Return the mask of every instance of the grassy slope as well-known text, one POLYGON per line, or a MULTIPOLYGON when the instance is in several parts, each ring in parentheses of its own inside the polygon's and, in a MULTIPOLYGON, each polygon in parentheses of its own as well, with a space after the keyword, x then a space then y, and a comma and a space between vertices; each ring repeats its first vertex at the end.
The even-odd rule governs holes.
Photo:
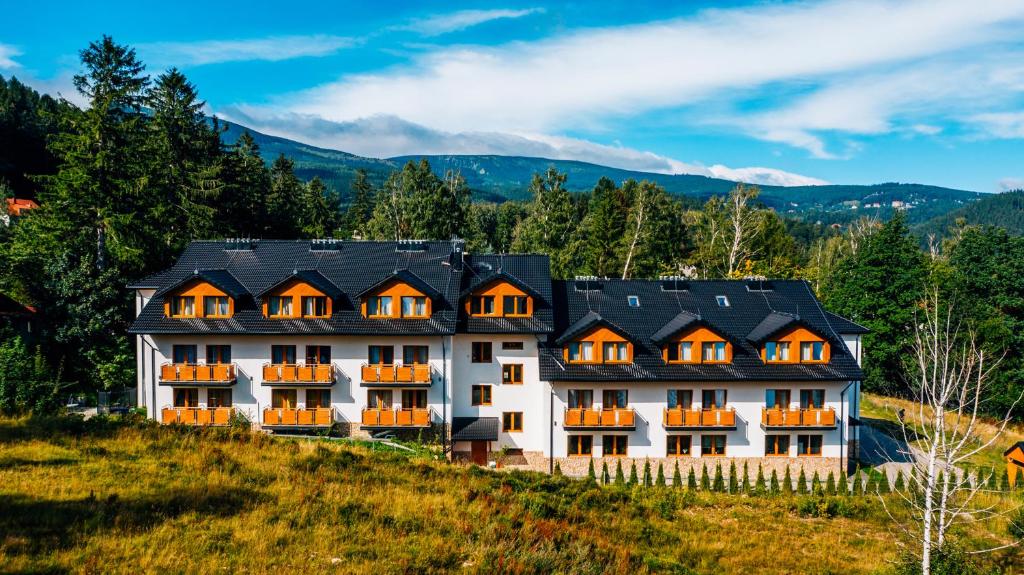
POLYGON ((856 519, 803 517, 795 511, 799 498, 709 494, 662 488, 589 487, 583 482, 534 474, 495 472, 434 462, 429 456, 374 452, 364 445, 272 439, 261 435, 217 433, 154 427, 91 426, 0 420, 0 572, 328 572, 633 573, 656 572, 697 573, 868 573, 888 570, 897 550, 886 517, 873 497, 854 501, 856 519))

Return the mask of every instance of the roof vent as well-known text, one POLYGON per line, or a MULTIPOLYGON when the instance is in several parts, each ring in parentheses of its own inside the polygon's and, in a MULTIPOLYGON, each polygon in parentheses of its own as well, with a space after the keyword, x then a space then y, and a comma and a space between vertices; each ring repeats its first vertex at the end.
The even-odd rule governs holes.
POLYGON ((686 291, 689 287, 689 281, 687 277, 683 276, 659 276, 659 283, 660 281, 662 291, 686 291))
POLYGON ((423 240, 399 240, 396 247, 396 251, 401 252, 422 252, 427 250, 427 242, 423 240))
POLYGON ((310 240, 310 251, 319 252, 336 252, 341 250, 342 246, 342 240, 331 238, 326 238, 322 239, 316 239, 310 240))
POLYGON ((575 276, 574 286, 577 291, 600 291, 603 289, 603 285, 597 276, 575 276))
POLYGON ((258 240, 250 238, 227 238, 225 241, 225 251, 251 251, 255 246, 258 240))
POLYGON ((746 285, 746 289, 751 292, 769 292, 774 290, 773 283, 763 278, 747 278, 746 285))

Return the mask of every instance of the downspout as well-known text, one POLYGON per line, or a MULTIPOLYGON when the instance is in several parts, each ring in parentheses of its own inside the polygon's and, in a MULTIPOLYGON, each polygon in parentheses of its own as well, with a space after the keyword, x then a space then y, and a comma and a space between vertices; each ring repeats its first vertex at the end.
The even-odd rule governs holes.
POLYGON ((840 423, 840 469, 841 473, 846 473, 846 468, 844 464, 845 454, 847 447, 845 444, 846 434, 846 429, 848 425, 847 419, 845 415, 845 394, 850 387, 857 383, 851 380, 840 392, 841 404, 840 423))
POLYGON ((447 349, 444 335, 441 336, 442 350, 442 363, 443 367, 442 374, 442 453, 447 459, 448 455, 447 426, 447 378, 448 372, 447 349))
POLYGON ((554 435, 554 402, 555 396, 553 386, 549 383, 550 394, 549 395, 549 474, 553 475, 554 469, 554 459, 553 455, 554 435))

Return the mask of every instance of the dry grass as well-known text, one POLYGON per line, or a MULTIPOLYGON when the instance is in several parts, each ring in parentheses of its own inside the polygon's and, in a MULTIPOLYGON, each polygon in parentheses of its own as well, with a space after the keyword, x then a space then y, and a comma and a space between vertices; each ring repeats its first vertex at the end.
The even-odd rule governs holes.
POLYGON ((846 518, 807 517, 799 511, 806 498, 706 494, 666 488, 595 487, 582 482, 530 473, 498 473, 436 462, 427 456, 371 451, 366 445, 274 439, 261 435, 126 425, 0 419, 0 572, 138 573, 143 572, 414 573, 427 572, 503 573, 871 573, 888 571, 899 550, 881 507, 872 497, 848 500, 846 518))

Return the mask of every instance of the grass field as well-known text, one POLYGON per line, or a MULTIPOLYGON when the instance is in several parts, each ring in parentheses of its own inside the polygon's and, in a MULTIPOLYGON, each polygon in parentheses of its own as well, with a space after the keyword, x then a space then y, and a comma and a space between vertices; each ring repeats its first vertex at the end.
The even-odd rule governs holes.
MULTIPOLYGON (((414 453, 374 450, 367 444, 281 439, 245 432, 181 429, 103 421, 0 419, 0 572, 173 573, 395 573, 448 572, 483 573, 891 573, 901 542, 875 497, 755 496, 692 492, 683 488, 598 486, 582 481, 522 472, 504 473, 442 463, 425 450, 414 453)), ((996 521, 969 537, 992 542, 1006 541, 1005 526, 996 521)), ((997 569, 1013 564, 1015 557, 1010 551, 988 558, 997 569)))

